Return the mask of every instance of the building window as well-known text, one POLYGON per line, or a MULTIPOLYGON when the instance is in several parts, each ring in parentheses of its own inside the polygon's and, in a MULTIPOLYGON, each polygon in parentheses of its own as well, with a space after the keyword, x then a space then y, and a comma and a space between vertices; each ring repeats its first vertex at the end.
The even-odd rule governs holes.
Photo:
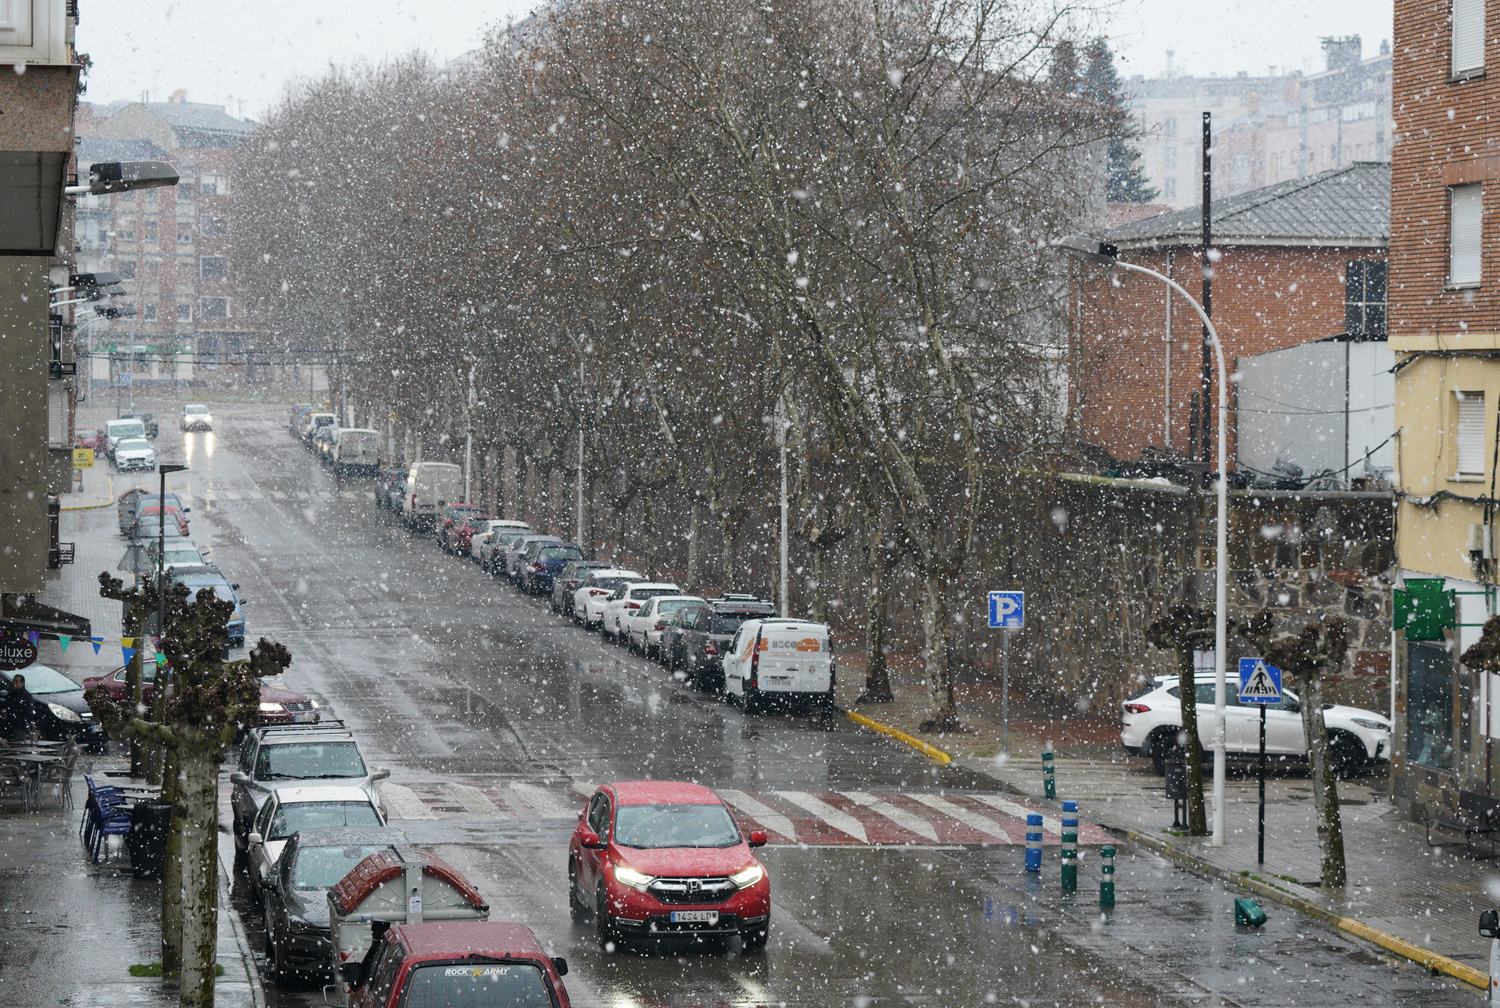
POLYGON ((143 279, 148 282, 157 280, 159 276, 159 262, 153 258, 149 258, 144 262, 143 269, 143 279))
POLYGON ((1456 391, 1454 395, 1456 400, 1457 430, 1456 443, 1456 475, 1461 477, 1468 476, 1483 476, 1485 471, 1485 395, 1483 391, 1456 391))
POLYGON ((223 237, 228 235, 227 219, 208 215, 201 215, 199 222, 199 232, 206 237, 223 237))
POLYGON ((149 242, 156 242, 159 238, 159 226, 157 222, 153 221, 148 221, 143 223, 142 227, 143 231, 143 240, 149 242))
POLYGON ((1407 758, 1416 763, 1441 769, 1451 769, 1453 764, 1452 728, 1453 724, 1453 662, 1444 644, 1408 642, 1408 654, 1406 732, 1407 758))
POLYGON ((176 187, 177 197, 178 201, 190 201, 193 197, 194 185, 190 182, 179 182, 176 187))
POLYGON ((1370 339, 1386 339, 1386 326, 1386 262, 1377 260, 1346 262, 1345 331, 1348 335, 1370 339))
POLYGON ((1482 189, 1478 183, 1450 187, 1450 263, 1449 286, 1470 286, 1479 284, 1481 277, 1482 189))
POLYGON ((1163 165, 1167 168, 1176 168, 1176 159, 1177 149, 1175 145, 1168 144, 1163 150, 1163 165))
POLYGON ((1177 135, 1177 119, 1174 117, 1170 117, 1163 120, 1162 126, 1163 128, 1163 136, 1167 138, 1175 138, 1177 135))
POLYGON ((202 173, 200 184, 200 190, 203 195, 228 195, 229 176, 226 174, 202 173))
POLYGON ((134 243, 136 235, 134 228, 121 228, 116 231, 117 240, 121 243, 134 243))
POLYGON ((1451 69, 1453 76, 1471 76, 1483 70, 1484 22, 1485 0, 1451 0, 1451 24, 1452 36, 1451 69))
POLYGON ((142 311, 141 318, 145 321, 153 321, 157 319, 158 315, 158 306, 154 304, 147 304, 142 306, 142 311))
POLYGON ((199 320, 220 320, 229 318, 229 302, 227 298, 199 298, 199 320))
POLYGON ((228 271, 227 259, 223 257, 209 256, 200 257, 200 277, 204 279, 213 279, 227 277, 228 271))
POLYGON ((176 314, 177 321, 182 322, 190 322, 192 319, 192 308, 190 303, 182 303, 177 305, 176 314))
POLYGON ((136 278, 137 272, 137 263, 133 259, 116 262, 114 271, 123 279, 127 280, 136 278))
POLYGON ((1162 190, 1164 198, 1169 201, 1175 200, 1177 196, 1176 178, 1171 178, 1164 181, 1162 190))

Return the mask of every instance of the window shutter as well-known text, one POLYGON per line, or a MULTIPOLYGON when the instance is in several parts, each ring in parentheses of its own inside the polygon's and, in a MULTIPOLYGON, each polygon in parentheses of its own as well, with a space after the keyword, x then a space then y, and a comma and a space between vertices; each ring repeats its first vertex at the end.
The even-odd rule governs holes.
POLYGON ((1483 392, 1458 392, 1457 397, 1457 474, 1462 475, 1483 475, 1485 468, 1485 397, 1483 392))
POLYGON ((63 382, 54 380, 48 382, 48 448, 68 448, 69 444, 67 435, 68 417, 68 390, 63 382))
POLYGON ((1452 187, 1450 191, 1451 216, 1450 223, 1450 285, 1477 284, 1481 278, 1482 196, 1479 183, 1452 187))
POLYGON ((1484 0, 1451 0, 1452 51, 1452 73, 1456 75, 1483 68, 1484 26, 1484 0))

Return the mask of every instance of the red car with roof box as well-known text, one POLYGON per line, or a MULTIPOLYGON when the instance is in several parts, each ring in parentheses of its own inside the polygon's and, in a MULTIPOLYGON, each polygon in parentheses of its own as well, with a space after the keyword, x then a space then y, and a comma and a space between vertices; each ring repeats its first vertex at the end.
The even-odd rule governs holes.
POLYGON ((570 1002, 561 978, 568 971, 565 959, 547 956, 528 927, 513 923, 466 921, 394 925, 376 938, 353 980, 348 1003, 355 1008, 434 1008, 451 1005, 502 1005, 517 1008, 569 1008, 570 1002))
MULTIPOLYGON (((269 685, 262 681, 260 691, 259 724, 272 724, 301 722, 312 723, 320 721, 321 716, 314 701, 305 695, 269 685)), ((106 686, 113 700, 124 700, 128 686, 127 667, 122 666, 105 675, 85 678, 82 683, 85 690, 101 684, 106 686)), ((149 706, 154 689, 155 666, 147 663, 142 670, 149 677, 143 684, 143 699, 149 706)))
POLYGON ((763 948, 768 934, 770 887, 765 869, 751 850, 767 843, 765 831, 755 830, 744 836, 724 803, 711 789, 692 783, 640 781, 601 785, 591 797, 570 840, 568 867, 570 910, 576 923, 594 917, 601 944, 607 949, 630 937, 720 937, 740 935, 746 949, 763 948))

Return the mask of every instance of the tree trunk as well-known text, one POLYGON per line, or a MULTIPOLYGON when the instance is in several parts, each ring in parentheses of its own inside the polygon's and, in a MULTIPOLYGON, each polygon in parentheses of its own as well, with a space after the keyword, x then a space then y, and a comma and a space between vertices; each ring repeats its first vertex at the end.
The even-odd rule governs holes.
POLYGON ((949 626, 947 602, 943 584, 938 574, 930 568, 923 574, 922 593, 922 621, 924 633, 923 657, 928 687, 927 719, 919 726, 922 731, 948 732, 958 730, 959 723, 954 702, 952 670, 949 664, 948 645, 951 631, 949 626))
POLYGON ((212 1008, 214 1001, 214 973, 217 945, 217 845, 218 761, 213 747, 198 739, 184 740, 178 758, 182 788, 182 803, 185 809, 181 846, 182 861, 181 889, 183 896, 182 955, 179 1002, 185 1008, 212 1008))
POLYGON ((867 550, 868 584, 865 599, 867 632, 866 647, 866 672, 864 688, 857 702, 890 702, 894 700, 886 659, 886 645, 888 630, 888 608, 885 579, 890 570, 886 555, 883 530, 879 528, 879 515, 867 516, 868 539, 867 550))
POLYGON ((166 748, 164 761, 162 801, 171 803, 172 810, 165 848, 161 889, 161 958, 163 973, 180 970, 182 958, 183 895, 182 888, 182 840, 188 813, 182 790, 180 762, 175 748, 166 748))
POLYGON ((690 591, 698 586, 699 547, 701 512, 701 505, 696 495, 692 501, 689 529, 687 534, 686 553, 686 573, 685 578, 690 591))
POLYGON ((1321 679, 1316 673, 1299 676, 1300 712, 1309 752, 1309 761, 1321 857, 1321 884, 1323 889, 1342 888, 1346 885, 1346 865, 1336 781, 1330 757, 1326 726, 1323 718, 1321 679))
POLYGON ((1187 830, 1189 836, 1203 836, 1208 834, 1203 785, 1203 754, 1198 727, 1194 657, 1195 649, 1190 645, 1178 651, 1179 677, 1179 698, 1182 717, 1182 747, 1184 754, 1186 784, 1187 830))
POLYGON ((822 536, 818 536, 810 543, 809 558, 810 574, 808 600, 809 618, 815 623, 826 623, 826 607, 824 601, 824 579, 827 562, 828 548, 820 543, 822 536))

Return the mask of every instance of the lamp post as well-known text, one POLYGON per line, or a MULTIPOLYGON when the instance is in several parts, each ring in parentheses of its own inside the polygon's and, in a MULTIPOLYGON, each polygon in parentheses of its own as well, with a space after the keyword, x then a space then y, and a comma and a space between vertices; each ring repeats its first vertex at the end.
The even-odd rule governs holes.
POLYGON ((164 636, 164 591, 165 571, 164 550, 166 510, 165 498, 166 494, 166 478, 168 474, 188 470, 188 465, 159 463, 158 468, 160 483, 158 502, 158 523, 159 531, 156 582, 157 605, 156 636, 164 636))
POLYGON ((1224 846, 1224 811, 1226 714, 1227 556, 1227 382, 1222 344, 1207 312, 1185 289, 1167 276, 1145 267, 1121 261, 1117 246, 1082 236, 1067 236, 1053 243, 1060 252, 1077 259, 1143 274, 1162 281, 1189 303, 1201 318, 1214 350, 1218 376, 1216 569, 1215 574, 1215 697, 1213 725, 1214 774, 1212 798, 1211 846, 1224 846))

